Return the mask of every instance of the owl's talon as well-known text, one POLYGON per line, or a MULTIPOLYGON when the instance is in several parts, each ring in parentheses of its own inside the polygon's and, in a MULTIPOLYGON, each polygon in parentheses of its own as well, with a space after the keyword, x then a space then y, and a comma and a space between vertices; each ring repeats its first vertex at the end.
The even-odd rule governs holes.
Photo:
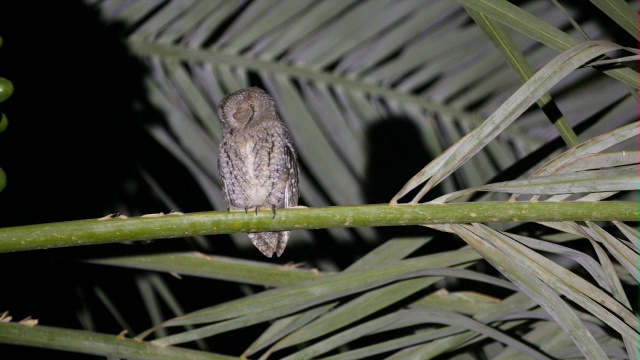
POLYGON ((245 210, 245 214, 248 214, 248 207, 245 207, 244 210, 245 210))
POLYGON ((272 219, 275 219, 276 213, 276 207, 275 205, 271 205, 272 209, 273 216, 272 219))
POLYGON ((258 214, 259 208, 260 210, 260 206, 256 206, 255 211, 255 213, 256 217, 258 214))

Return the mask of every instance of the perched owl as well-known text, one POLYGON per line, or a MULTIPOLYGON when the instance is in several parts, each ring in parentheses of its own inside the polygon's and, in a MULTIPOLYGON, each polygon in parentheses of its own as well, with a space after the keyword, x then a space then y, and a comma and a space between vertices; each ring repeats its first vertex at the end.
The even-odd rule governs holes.
MULTIPOLYGON (((224 196, 228 209, 250 209, 264 207, 271 208, 275 216, 277 208, 285 208, 297 206, 299 194, 298 183, 297 155, 288 129, 277 113, 273 99, 263 90, 257 87, 240 90, 225 97, 219 104, 219 115, 222 125, 222 140, 219 146, 218 164, 224 196)), ((249 237, 254 245, 267 257, 271 257, 275 251, 279 257, 283 252, 289 237, 290 231, 249 233, 249 237)))

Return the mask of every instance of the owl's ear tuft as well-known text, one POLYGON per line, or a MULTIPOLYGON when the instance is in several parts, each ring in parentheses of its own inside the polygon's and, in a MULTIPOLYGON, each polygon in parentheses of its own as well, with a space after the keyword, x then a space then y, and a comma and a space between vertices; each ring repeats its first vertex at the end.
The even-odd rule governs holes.
POLYGON ((244 105, 246 106, 239 106, 237 110, 232 114, 233 119, 237 122, 243 124, 247 123, 251 118, 253 115, 253 109, 249 106, 244 105))

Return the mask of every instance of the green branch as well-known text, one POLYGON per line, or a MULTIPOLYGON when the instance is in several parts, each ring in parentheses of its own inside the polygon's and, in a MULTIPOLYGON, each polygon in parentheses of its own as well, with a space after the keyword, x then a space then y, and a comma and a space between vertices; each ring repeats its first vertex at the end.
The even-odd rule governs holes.
POLYGON ((590 221, 638 221, 638 204, 634 202, 612 202, 497 202, 453 204, 397 205, 374 205, 297 209, 280 209, 274 219, 270 210, 263 210, 258 213, 239 211, 229 212, 209 212, 185 214, 171 214, 126 218, 95 219, 23 226, 0 229, 0 252, 6 252, 129 241, 247 232, 332 228, 421 225, 452 223, 497 222, 590 221))
POLYGON ((101 334, 93 332, 67 329, 38 325, 34 326, 29 326, 17 323, 6 323, 0 322, 0 343, 8 343, 14 345, 20 345, 40 347, 95 355, 140 359, 180 359, 185 360, 214 359, 227 360, 236 358, 227 356, 169 346, 160 346, 145 342, 123 338, 113 335, 101 334))

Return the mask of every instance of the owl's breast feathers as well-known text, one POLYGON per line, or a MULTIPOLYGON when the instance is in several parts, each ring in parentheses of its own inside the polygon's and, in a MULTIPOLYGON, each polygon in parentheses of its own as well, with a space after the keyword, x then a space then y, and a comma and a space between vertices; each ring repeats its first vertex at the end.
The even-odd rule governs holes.
POLYGON ((296 155, 286 126, 281 121, 266 121, 255 127, 225 134, 220 147, 219 165, 227 199, 228 205, 240 208, 262 206, 274 206, 280 208, 288 207, 297 205, 298 196, 296 155))

